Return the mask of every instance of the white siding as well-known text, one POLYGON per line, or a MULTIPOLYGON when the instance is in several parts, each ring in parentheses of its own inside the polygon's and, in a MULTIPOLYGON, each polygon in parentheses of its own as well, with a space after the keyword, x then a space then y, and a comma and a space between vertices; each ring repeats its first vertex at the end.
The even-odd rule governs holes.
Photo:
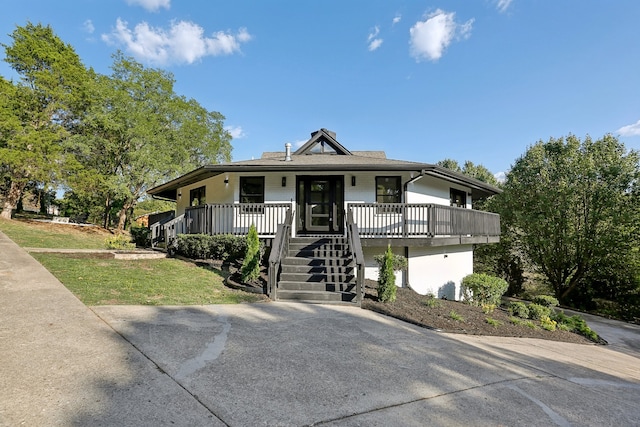
POLYGON ((421 294, 431 293, 440 298, 444 296, 449 299, 460 299, 460 281, 466 276, 473 273, 473 245, 459 245, 457 246, 433 247, 409 247, 409 257, 408 280, 412 289, 421 294))

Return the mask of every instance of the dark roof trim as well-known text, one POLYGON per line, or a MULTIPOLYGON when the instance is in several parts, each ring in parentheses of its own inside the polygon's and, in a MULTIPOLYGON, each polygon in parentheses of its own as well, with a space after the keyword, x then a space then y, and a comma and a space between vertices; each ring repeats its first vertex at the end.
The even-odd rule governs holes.
POLYGON ((272 165, 237 165, 231 164, 203 166, 173 180, 149 190, 148 193, 155 197, 159 197, 173 200, 177 200, 177 189, 223 173, 274 172, 314 172, 318 171, 325 172, 373 172, 378 171, 417 172, 469 187, 473 190, 473 198, 485 197, 503 192, 499 188, 443 167, 429 164, 401 164, 357 165, 335 165, 331 166, 319 164, 303 165, 299 164, 282 162, 276 166, 272 165))
POLYGON ((335 138, 336 134, 324 128, 323 128, 318 131, 311 132, 311 137, 306 143, 292 154, 298 155, 302 155, 311 154, 310 152, 311 150, 319 140, 325 140, 333 147, 337 154, 346 155, 352 155, 352 153, 339 143, 335 138))

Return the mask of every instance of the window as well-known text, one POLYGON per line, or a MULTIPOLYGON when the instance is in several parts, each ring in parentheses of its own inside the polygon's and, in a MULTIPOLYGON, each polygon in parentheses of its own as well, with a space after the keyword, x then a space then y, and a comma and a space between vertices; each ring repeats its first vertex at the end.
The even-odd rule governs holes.
POLYGON ((190 202, 190 206, 195 206, 204 205, 206 202, 206 188, 207 187, 203 186, 190 190, 190 196, 189 200, 190 202))
MULTIPOLYGON (((240 204, 260 204, 264 203, 264 177, 240 177, 240 204)), ((263 207, 244 207, 242 211, 244 213, 263 213, 263 207)))
POLYGON ((451 188, 450 191, 450 206, 457 207, 466 208, 466 192, 461 190, 451 188))
POLYGON ((401 203, 401 176, 384 176, 382 177, 376 177, 376 203, 401 203))

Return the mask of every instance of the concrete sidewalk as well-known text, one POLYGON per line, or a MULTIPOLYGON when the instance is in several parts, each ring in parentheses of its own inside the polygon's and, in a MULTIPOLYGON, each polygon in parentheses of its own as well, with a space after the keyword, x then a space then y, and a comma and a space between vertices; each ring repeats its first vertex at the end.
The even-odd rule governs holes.
POLYGON ((32 258, 0 232, 0 425, 70 426, 74 425, 133 426, 176 425, 180 426, 331 425, 349 426, 428 425, 541 425, 640 425, 640 358, 601 346, 568 344, 540 340, 441 334, 355 307, 279 303, 178 307, 110 306, 87 308, 32 258))
POLYGON ((0 232, 0 425, 57 426, 88 425, 122 426, 129 425, 221 425, 210 412, 179 385, 99 318, 35 260, 0 232))

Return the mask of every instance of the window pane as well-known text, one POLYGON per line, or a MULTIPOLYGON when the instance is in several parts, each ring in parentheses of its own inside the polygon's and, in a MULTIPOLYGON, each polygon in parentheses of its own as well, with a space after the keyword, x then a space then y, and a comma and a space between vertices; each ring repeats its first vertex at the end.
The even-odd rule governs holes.
POLYGON ((401 203, 401 178, 398 176, 391 176, 389 177, 376 177, 376 201, 379 203, 401 203))
POLYGON ((240 177, 240 203, 264 203, 264 177, 240 177))

